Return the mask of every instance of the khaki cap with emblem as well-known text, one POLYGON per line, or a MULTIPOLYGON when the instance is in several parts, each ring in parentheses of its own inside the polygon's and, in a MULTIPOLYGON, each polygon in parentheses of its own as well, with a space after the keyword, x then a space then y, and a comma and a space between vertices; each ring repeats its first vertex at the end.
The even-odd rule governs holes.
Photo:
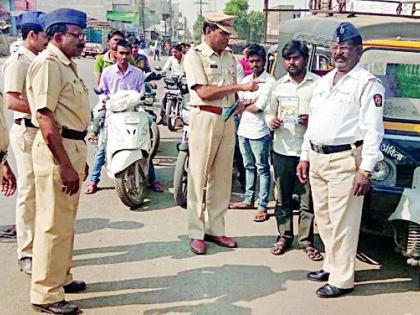
POLYGON ((235 17, 230 15, 227 15, 222 12, 210 12, 204 15, 204 17, 205 21, 209 23, 217 25, 219 28, 226 32, 230 34, 235 34, 233 25, 235 17))

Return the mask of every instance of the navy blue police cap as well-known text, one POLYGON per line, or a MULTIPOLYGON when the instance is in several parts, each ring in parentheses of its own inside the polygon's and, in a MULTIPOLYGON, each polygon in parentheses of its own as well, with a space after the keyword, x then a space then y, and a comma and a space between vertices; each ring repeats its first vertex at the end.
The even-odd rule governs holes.
POLYGON ((45 17, 46 13, 38 11, 34 11, 32 12, 27 12, 20 14, 17 18, 17 25, 20 27, 25 24, 32 24, 36 25, 41 26, 43 25, 43 21, 45 17))
POLYGON ((354 27, 351 23, 347 22, 342 22, 344 23, 339 24, 334 33, 333 37, 333 41, 337 42, 338 43, 343 43, 350 40, 355 44, 362 44, 362 37, 360 33, 357 28, 354 27))
POLYGON ((67 24, 74 25, 78 26, 83 29, 86 28, 86 22, 87 18, 86 13, 78 10, 66 8, 59 8, 48 13, 45 17, 43 26, 46 31, 52 26, 56 24, 67 24))

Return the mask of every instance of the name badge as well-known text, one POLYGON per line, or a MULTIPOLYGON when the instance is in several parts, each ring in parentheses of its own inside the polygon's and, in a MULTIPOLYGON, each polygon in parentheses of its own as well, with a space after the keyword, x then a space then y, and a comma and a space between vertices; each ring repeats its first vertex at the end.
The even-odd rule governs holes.
POLYGON ((218 65, 214 64, 212 64, 211 63, 210 68, 214 69, 218 68, 218 65))

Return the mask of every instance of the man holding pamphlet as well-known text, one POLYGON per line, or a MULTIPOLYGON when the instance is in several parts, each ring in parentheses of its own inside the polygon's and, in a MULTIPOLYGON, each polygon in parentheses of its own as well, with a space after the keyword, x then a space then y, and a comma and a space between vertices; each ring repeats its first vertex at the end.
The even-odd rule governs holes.
POLYGON ((277 190, 275 214, 278 227, 279 235, 271 250, 273 255, 282 255, 293 243, 293 195, 296 191, 300 194, 299 236, 299 245, 307 254, 310 259, 315 261, 323 259, 322 255, 313 245, 313 224, 314 218, 309 183, 301 185, 295 174, 295 170, 298 163, 304 134, 306 130, 309 116, 309 105, 318 76, 306 70, 308 58, 308 47, 302 42, 293 40, 287 43, 282 50, 283 64, 288 73, 274 84, 266 111, 265 119, 270 129, 274 131, 272 159, 277 190))

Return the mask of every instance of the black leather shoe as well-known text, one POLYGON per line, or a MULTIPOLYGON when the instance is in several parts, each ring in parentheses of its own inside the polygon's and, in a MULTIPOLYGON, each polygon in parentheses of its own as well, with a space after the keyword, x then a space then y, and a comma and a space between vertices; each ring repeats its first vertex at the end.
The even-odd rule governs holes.
POLYGON ((76 280, 66 285, 63 286, 65 294, 66 293, 77 293, 85 290, 86 288, 86 284, 84 281, 80 281, 76 280))
POLYGON ((331 285, 330 284, 326 284, 320 288, 316 291, 317 296, 321 298, 332 298, 341 296, 349 293, 354 290, 353 289, 353 288, 346 289, 342 289, 331 285))
POLYGON ((23 257, 25 258, 21 258, 18 262, 19 267, 20 271, 24 272, 26 275, 31 276, 32 274, 32 258, 30 257, 23 257))
POLYGON ((79 310, 78 306, 72 303, 71 303, 64 300, 59 302, 47 304, 32 304, 32 308, 37 311, 45 313, 53 314, 74 315, 78 314, 79 310))
POLYGON ((323 282, 328 281, 329 277, 329 273, 321 269, 320 271, 313 272, 309 272, 307 275, 307 279, 311 280, 312 281, 323 282))

